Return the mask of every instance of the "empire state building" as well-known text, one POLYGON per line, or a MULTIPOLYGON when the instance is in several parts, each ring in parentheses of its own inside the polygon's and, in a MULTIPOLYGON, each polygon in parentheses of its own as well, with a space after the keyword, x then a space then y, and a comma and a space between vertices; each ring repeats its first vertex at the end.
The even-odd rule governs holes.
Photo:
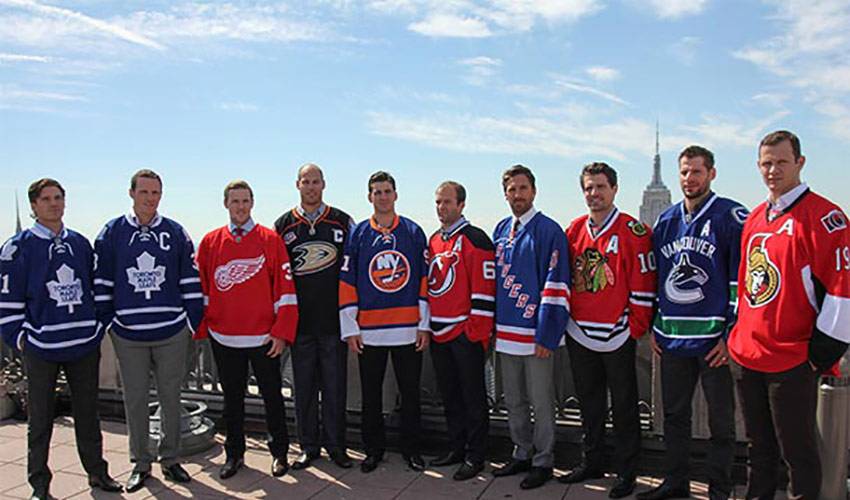
POLYGON ((654 158, 652 182, 646 187, 643 193, 643 199, 640 209, 640 213, 639 217, 642 222, 652 227, 661 213, 671 205, 671 194, 669 190, 663 182, 661 176, 661 163, 659 147, 659 137, 658 126, 656 126, 656 152, 654 158))

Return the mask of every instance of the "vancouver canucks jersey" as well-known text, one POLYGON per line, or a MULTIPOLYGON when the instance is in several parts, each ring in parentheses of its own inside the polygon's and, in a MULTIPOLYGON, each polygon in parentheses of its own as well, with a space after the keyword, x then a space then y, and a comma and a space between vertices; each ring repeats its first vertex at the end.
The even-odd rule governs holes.
POLYGON ((0 251, 0 331, 5 342, 14 348, 23 349, 43 359, 58 362, 78 359, 97 348, 103 334, 102 325, 97 322, 92 288, 93 251, 88 240, 77 232, 65 228, 55 236, 44 226, 37 224, 32 228, 24 231, 7 241, 0 251))
POLYGON ((717 339, 727 335, 735 321, 737 298, 737 274, 740 257, 740 241, 742 228, 748 212, 741 204, 711 193, 694 214, 687 214, 683 202, 675 204, 660 215, 653 231, 653 246, 658 268, 658 309, 652 326, 656 340, 663 349, 685 356, 702 356, 717 344, 717 339))

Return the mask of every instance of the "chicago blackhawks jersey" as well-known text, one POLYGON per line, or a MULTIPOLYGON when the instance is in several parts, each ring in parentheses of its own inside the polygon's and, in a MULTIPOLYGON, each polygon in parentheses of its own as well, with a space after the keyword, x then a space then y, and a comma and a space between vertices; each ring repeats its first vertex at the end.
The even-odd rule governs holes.
POLYGON ((850 342, 850 231, 847 227, 847 217, 838 206, 802 185, 797 192, 788 193, 791 197, 785 209, 772 214, 767 202, 759 205, 747 219, 743 229, 739 274, 738 319, 729 338, 729 351, 735 361, 748 368, 763 372, 778 372, 788 370, 810 360, 819 370, 826 371, 840 359, 850 342))
POLYGON ((342 340, 355 335, 362 335, 363 344, 375 346, 405 345, 415 343, 418 330, 429 330, 429 312, 427 300, 427 246, 425 234, 416 223, 402 216, 396 216, 390 228, 382 228, 371 218, 358 224, 352 231, 346 243, 340 277, 339 294, 339 308, 341 335, 342 340))
POLYGON ((555 221, 532 208, 520 218, 508 217, 497 224, 492 237, 496 247, 496 351, 516 355, 534 355, 535 343, 554 351, 562 342, 565 325, 569 315, 569 283, 570 277, 567 242, 561 229, 555 221))
POLYGON ((566 230, 572 268, 571 316, 567 326, 567 333, 576 341, 589 349, 600 352, 614 351, 625 343, 629 336, 637 339, 649 329, 655 298, 656 276, 656 265, 652 251, 651 232, 646 226, 632 217, 614 208, 594 234, 590 217, 586 214, 574 220, 566 230))
POLYGON ((298 335, 317 333, 339 337, 338 295, 340 269, 345 240, 353 224, 349 215, 342 211, 324 204, 319 208, 320 214, 314 221, 307 218, 300 206, 288 211, 275 222, 275 228, 285 244, 292 262, 292 271, 298 296, 299 310, 299 320, 298 335))
POLYGON ((716 345, 718 339, 728 334, 735 320, 736 312, 741 231, 748 212, 743 206, 736 202, 711 193, 694 214, 686 213, 684 202, 677 203, 662 213, 653 229, 652 239, 654 252, 658 265, 658 308, 652 325, 656 341, 664 350, 685 356, 703 356, 716 345))
POLYGON ((57 236, 37 222, 33 228, 23 231, 6 242, 0 251, 0 332, 7 345, 50 361, 59 362, 78 359, 97 348, 103 334, 102 324, 97 321, 92 284, 93 251, 87 239, 78 233, 65 228, 57 236))
POLYGON ((95 240, 95 299, 100 320, 122 338, 135 341, 154 341, 171 337, 188 325, 194 333, 203 315, 203 297, 197 270, 194 261, 194 248, 188 233, 176 222, 157 214, 148 225, 140 225, 132 213, 109 221, 95 240))
POLYGON ((244 226, 245 234, 235 233, 233 228, 226 226, 210 232, 202 239, 197 252, 197 262, 206 306, 203 320, 194 336, 197 340, 211 335, 217 342, 230 347, 241 348, 257 347, 267 342, 269 335, 292 344, 295 339, 298 320, 298 306, 289 259, 285 248, 277 233, 266 227, 250 222, 244 226))
POLYGON ((464 333, 470 341, 488 343, 493 330, 495 302, 495 280, 494 247, 489 237, 480 229, 471 225, 466 219, 462 218, 446 231, 438 231, 431 236, 429 243, 429 253, 428 292, 430 308, 430 327, 435 342, 447 342, 464 333))

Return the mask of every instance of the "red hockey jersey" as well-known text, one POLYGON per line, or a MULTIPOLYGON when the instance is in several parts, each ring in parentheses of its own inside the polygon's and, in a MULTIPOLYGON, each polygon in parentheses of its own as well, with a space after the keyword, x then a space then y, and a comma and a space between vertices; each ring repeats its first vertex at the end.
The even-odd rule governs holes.
POLYGON ((284 340, 290 344, 294 342, 298 320, 297 299, 288 256, 282 239, 273 230, 257 224, 246 235, 236 238, 227 225, 207 234, 200 243, 196 256, 206 306, 203 320, 194 338, 206 338, 211 332, 219 342, 232 347, 255 347, 263 344, 269 335, 284 340))
POLYGON ((430 324, 434 342, 447 342, 464 333, 470 341, 488 343, 494 327, 495 289, 494 245, 485 232, 463 220, 448 232, 439 231, 432 235, 429 242, 429 253, 428 294, 431 313, 430 324))
POLYGON ((741 262, 739 268, 738 319, 728 341, 729 351, 735 361, 752 370, 774 373, 791 369, 809 360, 822 371, 826 371, 840 359, 850 342, 850 235, 846 216, 838 206, 805 188, 802 193, 772 220, 768 219, 769 208, 767 202, 758 206, 745 221, 741 241, 741 262))
POLYGON ((566 230, 571 262, 572 293, 570 303, 570 318, 567 325, 567 333, 579 343, 592 350, 602 352, 610 352, 622 346, 630 336, 638 338, 648 331, 652 317, 656 286, 656 267, 651 240, 651 230, 645 225, 615 208, 594 235, 591 229, 591 221, 588 214, 575 219, 566 230))

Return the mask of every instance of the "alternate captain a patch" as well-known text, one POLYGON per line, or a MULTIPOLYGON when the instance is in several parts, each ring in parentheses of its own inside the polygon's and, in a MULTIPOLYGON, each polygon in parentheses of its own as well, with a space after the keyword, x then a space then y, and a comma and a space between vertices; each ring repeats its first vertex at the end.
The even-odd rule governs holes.
POLYGON ((750 306, 754 308, 761 307, 769 303, 778 295, 781 285, 781 275, 778 268, 771 259, 765 242, 773 235, 769 233, 755 233, 747 243, 746 287, 745 294, 750 306))

